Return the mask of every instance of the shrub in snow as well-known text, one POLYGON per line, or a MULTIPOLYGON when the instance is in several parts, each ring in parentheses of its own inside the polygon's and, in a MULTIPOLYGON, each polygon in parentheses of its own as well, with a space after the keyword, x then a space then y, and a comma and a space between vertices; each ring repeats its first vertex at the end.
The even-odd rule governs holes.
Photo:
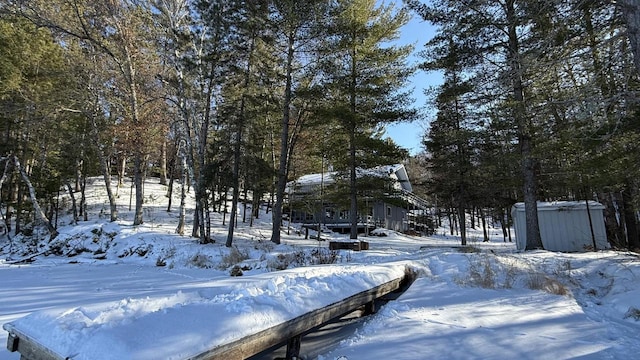
POLYGON ((212 259, 208 256, 200 253, 197 253, 189 259, 188 264, 189 265, 200 268, 212 268, 214 264, 213 263, 212 259))
POLYGON ((624 318, 632 318, 636 320, 636 321, 640 320, 640 309, 638 309, 634 307, 630 307, 626 314, 625 312, 624 318))
POLYGON ((243 274, 242 268, 239 265, 235 265, 230 271, 230 276, 234 276, 234 277, 238 276, 242 276, 243 274))
POLYGON ((332 264, 337 263, 338 257, 340 252, 336 250, 331 250, 324 248, 316 248, 311 251, 310 256, 310 264, 332 264))
POLYGON ((529 276, 527 283, 527 287, 533 290, 540 290, 552 294, 565 296, 570 294, 570 291, 561 283, 557 280, 549 277, 543 274, 537 273, 529 276))
POLYGON ((219 264, 217 266, 218 269, 223 270, 230 268, 230 267, 240 263, 245 260, 250 258, 248 252, 242 251, 236 247, 232 247, 227 254, 221 256, 219 264))
POLYGON ((473 285, 488 289, 496 288, 496 273, 493 269, 490 260, 486 255, 482 257, 475 257, 476 261, 471 261, 469 268, 470 281, 473 285))
POLYGON ((304 263, 304 251, 299 251, 292 253, 282 253, 278 254, 274 257, 268 260, 267 264, 267 268, 271 271, 283 270, 289 268, 290 266, 293 267, 300 266, 298 265, 304 263))
POLYGON ((331 250, 324 248, 316 248, 308 252, 301 250, 290 253, 281 253, 267 261, 267 269, 272 271, 277 270, 283 270, 289 268, 322 264, 333 264, 338 262, 339 258, 340 252, 336 250, 331 250))
POLYGON ((156 266, 166 266, 167 264, 167 259, 172 258, 175 256, 176 252, 176 246, 172 245, 168 248, 163 249, 161 255, 157 258, 156 262, 156 266))
POLYGON ((120 258, 131 256, 135 254, 141 257, 145 257, 147 254, 151 252, 153 248, 153 244, 141 244, 136 246, 132 246, 128 248, 123 249, 117 256, 120 258))
POLYGON ((459 251, 463 253, 480 253, 481 251, 480 249, 474 246, 473 246, 465 245, 467 246, 462 246, 458 248, 459 251))
POLYGON ((370 232, 370 235, 375 236, 381 237, 385 237, 389 235, 386 233, 386 229, 376 228, 370 232))

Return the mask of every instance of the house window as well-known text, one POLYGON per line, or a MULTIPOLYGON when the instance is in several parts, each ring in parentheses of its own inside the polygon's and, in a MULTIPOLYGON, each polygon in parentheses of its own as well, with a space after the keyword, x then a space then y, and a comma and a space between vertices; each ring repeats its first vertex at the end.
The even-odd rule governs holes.
POLYGON ((387 208, 387 216, 390 217, 391 215, 391 208, 389 205, 387 208))

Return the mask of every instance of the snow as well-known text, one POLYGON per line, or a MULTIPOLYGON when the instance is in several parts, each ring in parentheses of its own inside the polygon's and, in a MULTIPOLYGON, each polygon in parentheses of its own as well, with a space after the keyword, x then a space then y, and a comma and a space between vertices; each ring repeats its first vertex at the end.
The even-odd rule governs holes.
POLYGON ((11 326, 39 340, 41 344, 66 358, 83 359, 158 359, 157 344, 165 344, 162 357, 168 359, 181 359, 196 355, 214 347, 266 329, 306 313, 310 309, 322 308, 333 303, 336 298, 347 297, 404 275, 404 266, 372 266, 345 265, 328 267, 309 267, 286 270, 273 274, 263 274, 230 280, 225 279, 214 282, 203 281, 197 284, 198 290, 182 290, 157 296, 149 296, 75 307, 61 313, 57 311, 41 311, 14 321, 11 326))
MULTIPOLYGON (((220 214, 214 214, 213 244, 201 245, 194 239, 174 234, 178 211, 166 212, 165 188, 151 178, 144 187, 147 193, 144 225, 132 227, 126 191, 118 198, 121 220, 110 224, 100 217, 106 204, 99 180, 92 184, 88 198, 92 206, 90 220, 75 226, 64 223, 66 217, 60 217, 59 236, 50 246, 58 248, 57 255, 39 255, 31 264, 11 265, 27 251, 43 252, 48 249, 31 245, 27 238, 0 237, 0 325, 25 332, 56 352, 77 359, 180 359, 256 332, 403 275, 407 266, 420 275, 407 291, 359 324, 354 334, 323 353, 311 355, 305 359, 419 359, 424 358, 481 359, 521 358, 526 359, 625 359, 640 351, 640 261, 636 254, 611 251, 581 253, 517 252, 514 243, 504 243, 499 229, 491 229, 491 242, 477 242, 480 233, 470 233, 470 247, 459 247, 459 239, 440 229, 433 237, 413 237, 386 230, 386 236, 367 237, 371 250, 328 252, 328 243, 302 239, 293 226, 290 236, 283 232, 283 245, 269 243, 270 215, 262 212, 252 228, 239 220, 232 250, 223 246, 226 233, 220 214), (229 272, 237 265, 244 276, 231 277, 229 272)), ((0 360, 19 359, 19 354, 0 349, 0 360)), ((322 234, 332 240, 345 239, 341 234, 322 234)), ((8 332, 1 332, 0 342, 6 343, 8 332)))

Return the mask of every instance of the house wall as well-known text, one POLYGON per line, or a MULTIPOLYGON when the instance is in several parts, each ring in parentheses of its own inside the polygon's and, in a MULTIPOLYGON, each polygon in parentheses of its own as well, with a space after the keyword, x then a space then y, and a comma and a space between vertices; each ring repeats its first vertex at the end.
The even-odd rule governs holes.
MULTIPOLYGON (((602 205, 596 202, 589 201, 589 213, 591 217, 591 227, 589 221, 589 216, 584 202, 568 202, 538 203, 538 213, 540 233, 544 248, 551 251, 578 252, 593 248, 593 239, 591 233, 593 227, 593 234, 596 241, 596 247, 599 251, 610 247, 606 237, 602 205)), ((514 227, 516 235, 516 243, 518 250, 524 250, 526 246, 526 222, 523 203, 517 203, 512 209, 512 214, 514 221, 514 227)))
MULTIPOLYGON (((403 208, 381 202, 376 202, 372 207, 372 214, 370 219, 376 226, 401 232, 408 230, 407 214, 407 210, 403 208)), ((337 210, 329 205, 325 205, 324 210, 311 214, 298 210, 292 211, 292 221, 303 223, 316 223, 320 222, 328 224, 345 224, 350 222, 348 212, 337 210)))
POLYGON ((377 202, 373 207, 373 220, 377 226, 384 227, 384 228, 401 232, 408 230, 407 215, 407 210, 403 208, 381 202, 377 202))

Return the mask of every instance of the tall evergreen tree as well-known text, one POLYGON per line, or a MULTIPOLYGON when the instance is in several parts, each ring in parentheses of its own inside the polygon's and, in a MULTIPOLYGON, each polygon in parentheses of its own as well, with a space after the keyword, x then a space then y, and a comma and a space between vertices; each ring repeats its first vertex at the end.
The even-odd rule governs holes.
MULTIPOLYGON (((491 73, 499 74, 500 78, 493 78, 493 84, 501 88, 500 99, 509 106, 512 124, 518 131, 518 143, 522 158, 521 162, 526 219, 526 227, 527 249, 542 248, 537 211, 538 189, 536 171, 538 164, 534 151, 535 137, 533 116, 530 112, 531 105, 525 96, 525 88, 527 69, 523 61, 526 53, 537 50, 537 43, 527 36, 525 29, 535 26, 536 20, 533 15, 540 2, 529 2, 513 0, 500 1, 496 0, 472 0, 463 2, 455 1, 443 1, 424 5, 418 1, 410 1, 410 5, 425 19, 439 26, 438 35, 428 44, 432 47, 446 46, 452 34, 456 34, 467 47, 469 53, 490 60, 485 62, 497 66, 491 73)), ((495 103, 495 99, 487 99, 487 103, 495 103)), ((467 71, 474 70, 468 67, 467 71)), ((432 55, 438 57, 437 53, 432 55)))
MULTIPOLYGON (((53 211, 52 200, 60 186, 64 177, 73 173, 71 168, 60 168, 66 155, 61 152, 65 142, 62 133, 71 121, 72 115, 58 110, 68 105, 66 98, 69 94, 63 90, 75 86, 68 75, 70 70, 63 58, 63 50, 48 29, 39 28, 22 18, 14 16, 2 16, 0 20, 0 128, 1 132, 0 155, 2 170, 16 169, 15 175, 2 178, 6 183, 0 202, 7 204, 6 213, 7 229, 12 229, 10 217, 16 215, 14 231, 18 233, 23 225, 29 222, 32 215, 38 220, 43 218, 44 212, 36 202, 36 193, 39 200, 48 200, 48 208, 53 211), (33 211, 25 206, 26 194, 32 198, 33 211)), ((47 221, 47 226, 53 236, 53 225, 47 221)), ((7 172, 0 177, 11 174, 7 172)))
MULTIPOLYGON (((357 169, 363 165, 363 154, 371 150, 368 145, 372 144, 370 140, 381 126, 395 121, 410 120, 416 115, 415 111, 409 108, 410 98, 407 93, 401 91, 413 69, 407 63, 407 58, 411 51, 411 46, 394 46, 389 43, 398 38, 400 29, 410 19, 407 11, 397 9, 392 5, 380 5, 374 0, 345 0, 337 2, 333 10, 332 35, 328 38, 325 52, 327 59, 324 65, 324 79, 330 108, 325 113, 328 119, 336 122, 348 137, 344 168, 348 172, 350 195, 350 209, 349 213, 351 226, 350 237, 356 240, 358 222, 357 169)), ((374 142, 378 145, 385 145, 380 142, 374 142)))
POLYGON ((431 167, 434 177, 434 189, 445 187, 439 194, 442 199, 452 199, 457 210, 462 245, 466 245, 466 220, 465 213, 472 186, 472 142, 473 132, 470 112, 467 108, 469 100, 468 94, 472 89, 471 82, 462 78, 463 75, 460 56, 462 53, 460 46, 455 44, 454 36, 445 51, 446 55, 434 63, 425 63, 423 67, 428 68, 444 68, 444 83, 439 89, 436 98, 437 116, 431 124, 430 130, 424 143, 430 158, 431 167))
POLYGON ((225 125, 231 136, 230 145, 233 151, 232 186, 232 203, 226 243, 228 247, 232 246, 240 193, 241 168, 244 148, 243 146, 249 126, 256 117, 256 111, 257 93, 261 84, 256 80, 260 79, 258 64, 261 60, 262 43, 268 40, 267 22, 268 10, 267 3, 262 1, 246 3, 240 1, 236 10, 237 19, 230 40, 232 53, 236 62, 232 64, 223 87, 222 101, 224 108, 225 125))
MULTIPOLYGON (((303 2, 294 0, 276 0, 274 4, 273 22, 278 46, 283 50, 282 63, 283 63, 284 85, 282 92, 282 114, 278 171, 275 200, 272 217, 273 223, 271 242, 280 243, 280 230, 282 219, 282 207, 292 151, 294 143, 291 138, 292 133, 300 127, 303 116, 294 117, 297 125, 291 130, 292 114, 295 110, 296 97, 301 97, 302 90, 309 84, 308 77, 309 67, 315 67, 317 60, 314 54, 318 54, 317 47, 325 32, 325 17, 329 2, 325 0, 316 0, 303 2), (303 71, 307 67, 307 72, 303 71)), ((303 110, 303 105, 298 102, 298 110, 303 110)))

